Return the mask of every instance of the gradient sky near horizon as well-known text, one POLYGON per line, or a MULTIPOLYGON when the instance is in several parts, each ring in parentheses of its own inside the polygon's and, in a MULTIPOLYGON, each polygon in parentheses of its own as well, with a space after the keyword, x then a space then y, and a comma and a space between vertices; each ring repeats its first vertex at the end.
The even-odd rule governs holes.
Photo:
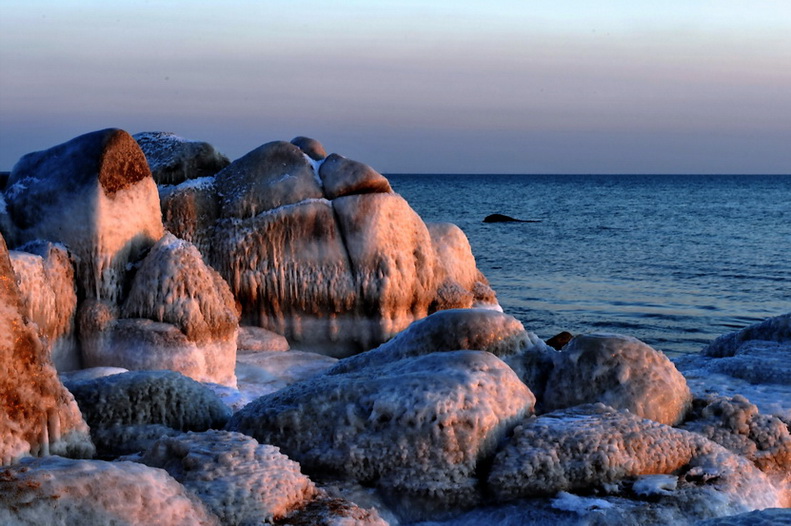
POLYGON ((0 9, 0 170, 9 170, 22 154, 56 145, 82 133, 115 126, 133 133, 160 130, 210 142, 233 159, 266 142, 302 135, 318 138, 328 150, 362 161, 385 173, 791 173, 791 3, 787 0, 669 0, 662 2, 627 0, 353 1, 159 1, 4 0, 0 9))

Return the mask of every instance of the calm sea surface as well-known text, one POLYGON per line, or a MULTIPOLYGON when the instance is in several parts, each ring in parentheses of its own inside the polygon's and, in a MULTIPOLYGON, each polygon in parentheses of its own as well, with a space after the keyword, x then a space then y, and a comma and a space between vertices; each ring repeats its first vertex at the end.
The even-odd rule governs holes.
POLYGON ((568 175, 387 175, 392 185, 427 222, 452 222, 464 229, 480 267, 497 293, 503 309, 523 322, 526 328, 546 339, 563 330, 574 332, 616 332, 633 336, 671 354, 697 351, 716 336, 791 310, 791 176, 568 175), (540 223, 482 223, 483 217, 496 212, 523 219, 537 219, 540 223))

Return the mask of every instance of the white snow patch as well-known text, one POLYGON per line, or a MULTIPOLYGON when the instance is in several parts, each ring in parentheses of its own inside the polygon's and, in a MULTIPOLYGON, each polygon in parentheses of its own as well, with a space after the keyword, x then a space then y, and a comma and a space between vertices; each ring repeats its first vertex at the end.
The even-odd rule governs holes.
POLYGON ((556 509, 576 513, 579 515, 586 515, 592 511, 599 511, 613 507, 613 504, 605 500, 601 499, 586 497, 582 497, 562 491, 551 501, 551 506, 556 509))
POLYGON ((320 169, 326 158, 319 160, 315 160, 303 152, 303 155, 308 163, 311 165, 313 172, 314 178, 318 185, 322 190, 322 192, 324 188, 323 183, 319 174, 320 169))
POLYGON ((644 496, 654 496, 669 495, 677 489, 678 478, 672 475, 663 475, 645 475, 638 478, 633 485, 633 490, 636 494, 644 496))

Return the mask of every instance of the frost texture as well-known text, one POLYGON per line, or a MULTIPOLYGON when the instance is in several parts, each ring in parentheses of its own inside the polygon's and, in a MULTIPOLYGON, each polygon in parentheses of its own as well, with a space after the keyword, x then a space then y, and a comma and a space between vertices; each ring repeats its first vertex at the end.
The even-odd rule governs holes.
POLYGON ((63 246, 45 242, 25 244, 21 249, 26 252, 10 251, 11 260, 17 279, 24 308, 23 312, 26 318, 35 323, 39 337, 58 371, 66 371, 79 369, 81 364, 79 348, 76 340, 75 323, 77 304, 74 270, 66 250, 63 246))
POLYGON ((175 434, 182 431, 203 431, 224 426, 230 415, 230 411, 214 393, 204 386, 178 373, 170 371, 141 371, 108 376, 88 381, 69 383, 68 387, 76 399, 91 429, 91 434, 100 453, 104 455, 115 455, 132 453, 145 449, 163 434, 175 434))
POLYGON ((71 394, 61 384, 49 357, 38 338, 33 327, 27 324, 22 315, 23 306, 5 242, 0 236, 0 361, 3 365, 0 374, 0 463, 7 465, 27 455, 43 455, 56 454, 81 457, 94 454, 94 447, 88 435, 88 428, 71 394))
POLYGON ((344 374, 319 376, 258 399, 234 415, 226 428, 254 436, 259 442, 274 444, 308 471, 331 471, 364 483, 374 483, 388 491, 429 499, 433 506, 473 505, 477 498, 475 471, 479 460, 492 453, 511 421, 532 410, 534 398, 528 389, 504 363, 491 354, 478 351, 459 351, 432 354, 344 374))
POLYGON ((682 421, 691 402, 692 396, 684 378, 666 356, 634 338, 617 335, 594 334, 576 337, 559 352, 554 354, 554 367, 549 377, 544 395, 544 407, 549 411, 585 403, 600 402, 618 409, 626 409, 639 416, 672 425, 682 421))
POLYGON ((216 151, 213 146, 205 142, 188 140, 172 133, 164 132, 142 132, 133 136, 144 153, 153 177, 157 184, 179 184, 187 180, 210 176, 215 174, 231 163, 226 156, 216 151))
POLYGON ((258 444, 255 440, 242 434, 223 431, 209 431, 202 433, 189 433, 159 440, 143 455, 141 462, 149 466, 164 469, 174 478, 198 496, 212 512, 218 516, 223 524, 229 526, 259 524, 283 517, 296 508, 302 507, 315 496, 316 490, 313 483, 300 472, 300 466, 284 455, 274 446, 258 444))
POLYGON ((6 196, 9 212, 15 224, 14 246, 33 240, 40 239, 64 243, 74 256, 78 288, 85 297, 115 301, 121 298, 128 271, 127 264, 138 259, 163 233, 158 194, 143 153, 129 134, 119 129, 108 129, 90 133, 44 151, 27 154, 16 165, 10 175, 6 196))
POLYGON ((212 238, 211 231, 219 216, 219 201, 213 176, 188 181, 177 186, 160 187, 160 194, 162 217, 163 223, 166 229, 177 237, 194 244, 207 262, 212 250, 212 238))
POLYGON ((516 427, 510 440, 494 459, 488 482, 493 494, 500 500, 555 494, 560 491, 588 490, 643 475, 675 475, 678 479, 677 489, 667 498, 671 501, 724 499, 731 513, 780 505, 782 495, 759 470, 748 461, 699 435, 674 428, 599 404, 580 406, 528 419, 516 427))
POLYGON ((130 462, 107 462, 96 460, 72 460, 56 457, 49 457, 42 459, 27 459, 20 464, 8 468, 0 472, 0 524, 69 526, 77 524, 89 526, 103 526, 107 525, 130 526, 149 524, 219 526, 219 522, 198 499, 172 478, 165 471, 130 462))

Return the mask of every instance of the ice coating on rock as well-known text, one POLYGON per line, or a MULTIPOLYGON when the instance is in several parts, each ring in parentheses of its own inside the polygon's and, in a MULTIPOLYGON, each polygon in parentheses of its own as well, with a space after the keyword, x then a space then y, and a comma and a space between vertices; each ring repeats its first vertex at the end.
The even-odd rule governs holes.
POLYGON ((121 129, 106 129, 81 136, 47 150, 26 155, 14 166, 5 195, 15 231, 14 246, 33 240, 40 239, 64 243, 74 256, 78 288, 87 297, 115 301, 121 297, 127 273, 127 264, 138 259, 140 255, 162 236, 163 230, 158 194, 143 153, 132 137, 121 129))
POLYGON ((337 154, 332 154, 322 162, 319 172, 325 195, 329 199, 334 199, 345 195, 375 193, 377 192, 392 193, 392 189, 387 179, 368 165, 349 159, 337 154))
POLYGON ((742 345, 753 340, 783 343, 791 346, 791 312, 776 317, 770 318, 741 330, 720 336, 700 352, 704 355, 718 358, 735 356, 742 345))
POLYGON ((204 177, 197 179, 189 180, 176 186, 160 187, 160 197, 163 223, 166 229, 177 237, 194 244, 208 263, 212 249, 212 230, 219 216, 219 201, 214 177, 204 177))
POLYGON ((266 394, 270 394, 294 383, 302 381, 322 373, 334 366, 338 360, 331 357, 316 353, 293 350, 285 352, 279 351, 266 351, 241 353, 237 355, 237 386, 246 403, 266 394))
POLYGON ((5 241, 0 236, 0 362, 2 366, 0 372, 0 462, 5 466, 27 455, 42 455, 57 454, 77 457, 90 456, 95 452, 89 436, 88 428, 71 394, 61 385, 54 368, 33 327, 27 324, 22 315, 22 303, 5 241))
POLYGON ((418 356, 436 352, 463 350, 479 350, 489 352, 503 359, 511 365, 510 359, 532 346, 543 346, 543 342, 535 335, 525 330, 521 322, 509 315, 488 309, 452 309, 437 312, 414 322, 390 340, 372 350, 341 360, 327 374, 337 374, 381 365, 412 356, 418 356))
POLYGON ((230 415, 230 411, 214 393, 199 383, 173 371, 134 371, 86 381, 68 383, 68 388, 73 394, 91 429, 91 434, 100 453, 109 456, 136 452, 146 448, 163 434, 175 434, 182 431, 204 431, 211 428, 222 428, 230 415))
POLYGON ((757 510, 750 512, 710 519, 698 522, 696 526, 787 526, 791 525, 791 509, 787 508, 773 508, 769 509, 757 510))
POLYGON ((371 342, 381 342, 408 326, 411 322, 426 316, 437 289, 435 270, 436 259, 427 228, 420 218, 398 194, 375 193, 341 197, 332 202, 348 254, 355 284, 358 288, 358 311, 367 315, 375 314, 371 342))
POLYGON ((492 354, 479 351, 458 351, 432 354, 343 374, 317 376, 256 400, 234 415, 226 428, 253 436, 260 442, 274 444, 308 471, 330 471, 366 483, 374 483, 388 491, 430 499, 434 506, 472 505, 477 499, 475 472, 479 460, 491 454, 512 420, 532 411, 534 398, 509 367, 492 354))
POLYGON ((201 141, 189 140, 169 132, 141 132, 133 136, 144 153, 154 179, 156 183, 169 185, 182 183, 186 180, 212 176, 230 164, 230 160, 224 155, 217 151, 211 144, 201 141))
POLYGON ((106 525, 133 526, 149 524, 220 526, 220 521, 206 509, 202 502, 164 471, 131 462, 108 462, 97 460, 73 460, 57 457, 48 457, 40 459, 26 459, 20 464, 9 467, 0 472, 0 524, 45 524, 50 526, 91 525, 106 525))
POLYGON ((594 334, 577 336, 559 352, 554 354, 554 367, 548 379, 543 401, 545 409, 549 411, 585 403, 600 402, 618 409, 627 409, 636 415, 670 425, 676 424, 682 420, 691 402, 692 396, 684 378, 666 356, 634 338, 620 335, 594 334))
POLYGON ((290 347, 287 340, 281 335, 276 333, 259 327, 251 326, 240 326, 237 338, 237 353, 249 352, 274 351, 288 351, 290 347))
POLYGON ((274 446, 260 444, 253 439, 242 434, 223 431, 207 431, 202 433, 188 433, 159 440, 142 456, 141 462, 149 466, 164 469, 175 479, 197 495, 224 525, 239 525, 268 523, 287 515, 294 509, 305 506, 316 494, 314 483, 299 471, 301 466, 284 455, 274 446))
POLYGON ((533 496, 552 495, 559 491, 588 490, 643 475, 675 475, 678 479, 676 498, 690 498, 689 492, 717 492, 727 499, 733 512, 779 505, 783 494, 749 461, 730 452, 700 435, 677 429, 599 404, 588 404, 527 419, 516 427, 508 443, 496 454, 488 480, 489 487, 498 500, 507 500, 533 496))
POLYGON ((74 271, 65 247, 47 242, 33 242, 20 247, 23 251, 9 251, 10 255, 22 299, 24 316, 36 325, 38 334, 57 371, 65 371, 79 369, 81 364, 80 354, 75 332, 75 319, 77 307, 77 298, 74 271))

